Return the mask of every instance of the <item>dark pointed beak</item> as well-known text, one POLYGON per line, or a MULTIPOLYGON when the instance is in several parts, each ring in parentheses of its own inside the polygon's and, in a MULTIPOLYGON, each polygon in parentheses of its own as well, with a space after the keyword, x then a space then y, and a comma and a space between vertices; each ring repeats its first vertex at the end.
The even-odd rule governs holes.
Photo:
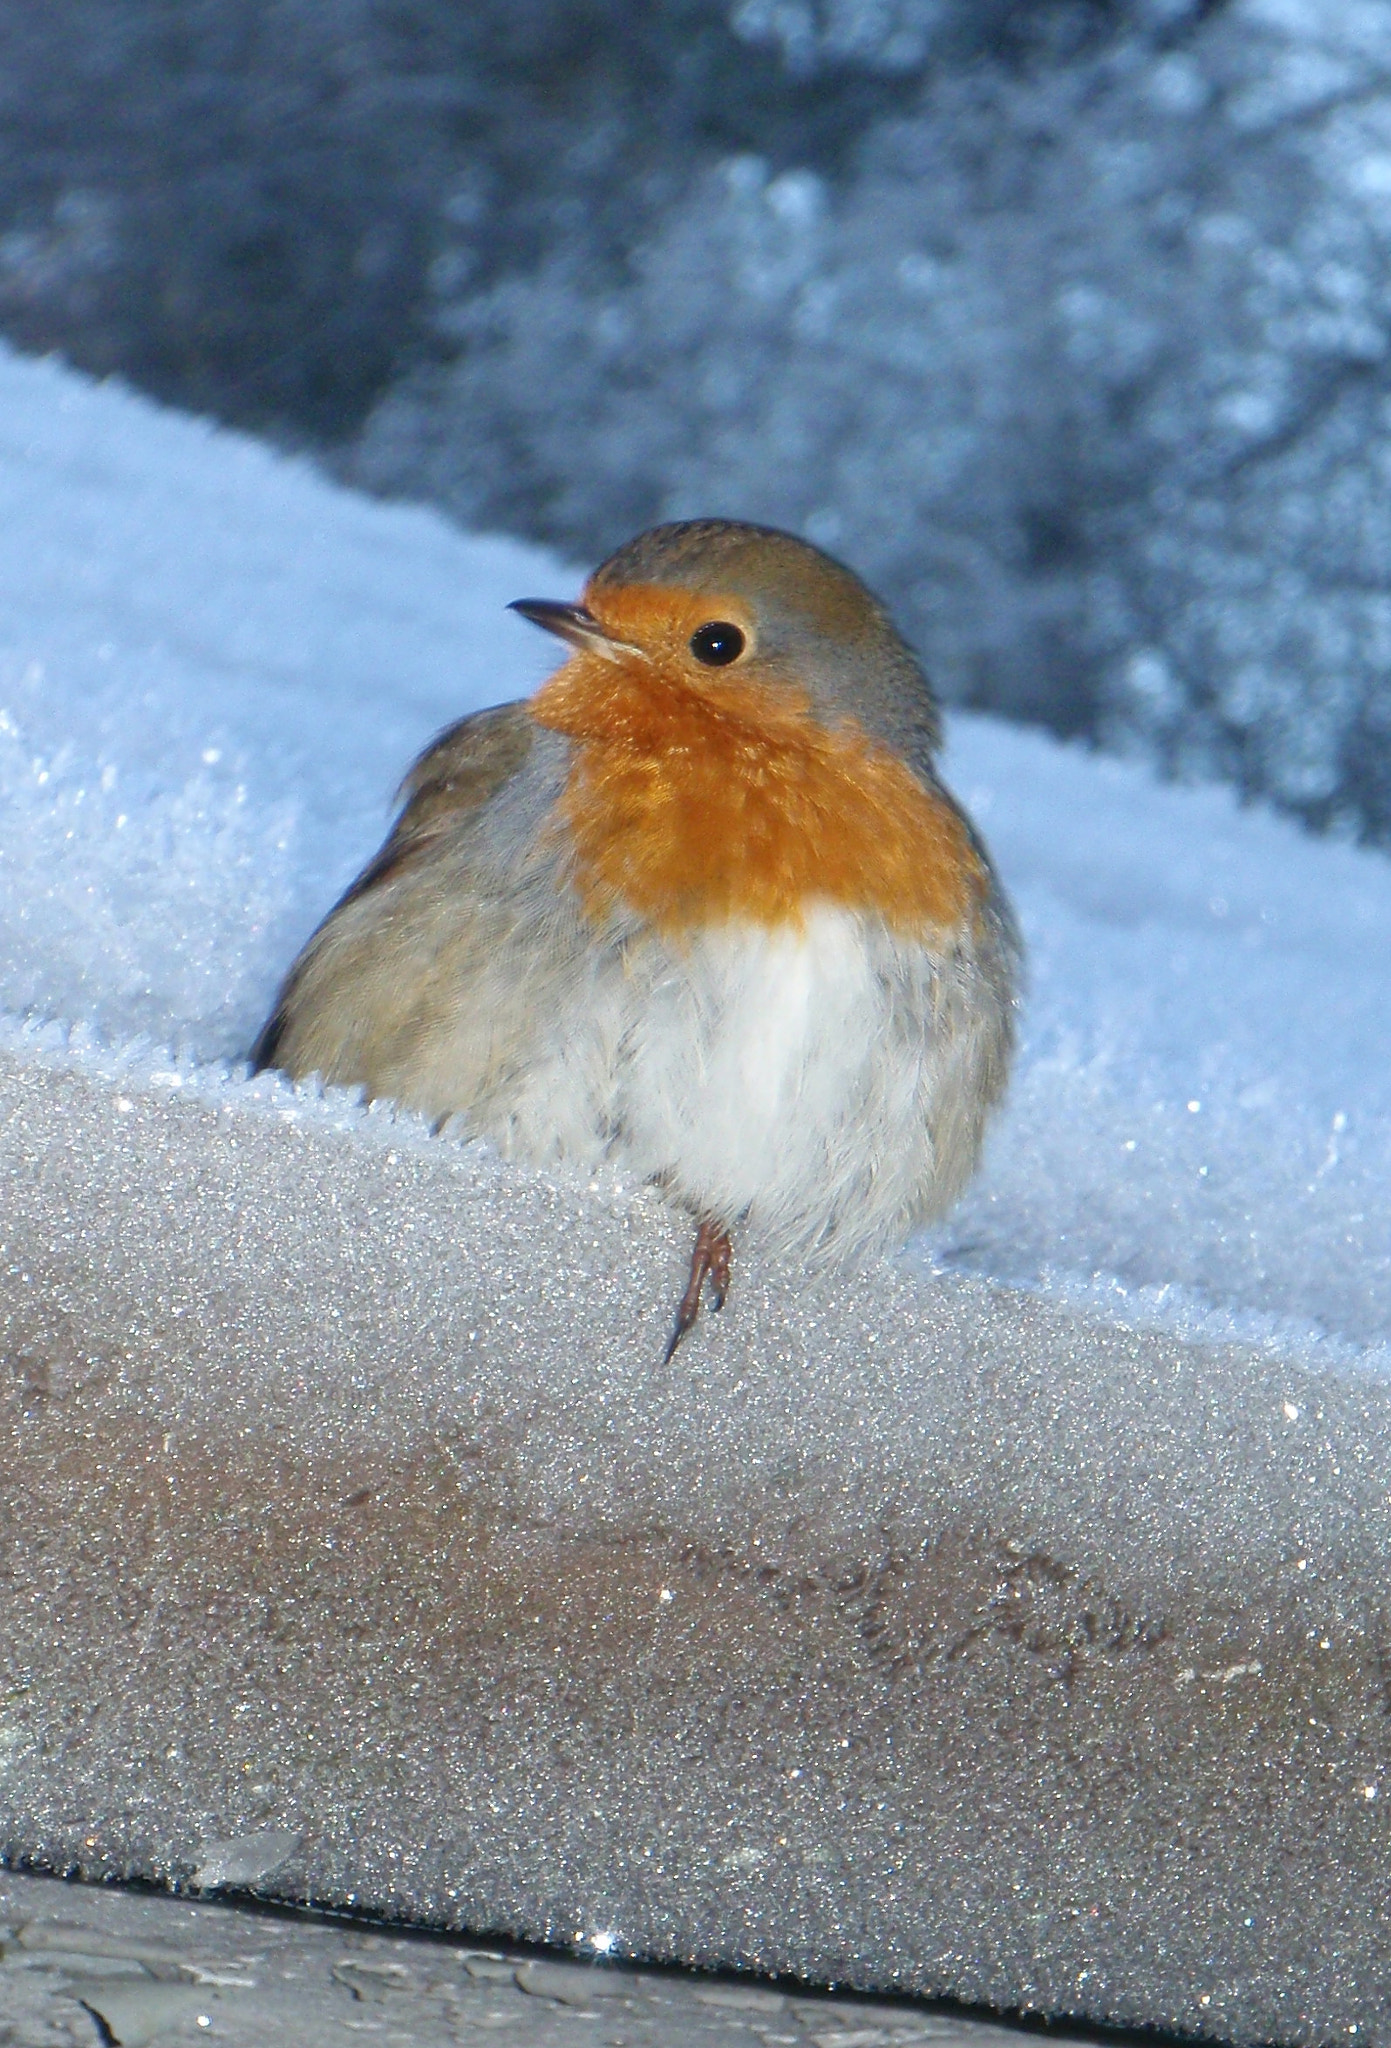
POLYGON ((507 607, 531 622, 556 635, 576 647, 610 652, 614 643, 591 613, 581 605, 538 599, 515 600, 507 607))

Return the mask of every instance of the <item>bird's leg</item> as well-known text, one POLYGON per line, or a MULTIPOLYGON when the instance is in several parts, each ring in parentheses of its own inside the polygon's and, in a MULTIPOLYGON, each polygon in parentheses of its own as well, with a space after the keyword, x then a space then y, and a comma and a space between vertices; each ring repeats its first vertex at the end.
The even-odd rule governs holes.
POLYGON ((664 1364, 669 1363, 681 1341, 697 1320, 703 1287, 708 1276, 711 1284, 712 1306, 716 1312, 723 1308, 728 1293, 732 1255, 732 1245, 729 1232, 708 1219, 699 1223, 692 1253, 687 1286, 678 1307, 674 1329, 664 1356, 664 1364))
POLYGON ((711 1227, 708 1269, 711 1286, 712 1307, 716 1313, 723 1309, 729 1291, 732 1257, 732 1244, 730 1232, 711 1227))

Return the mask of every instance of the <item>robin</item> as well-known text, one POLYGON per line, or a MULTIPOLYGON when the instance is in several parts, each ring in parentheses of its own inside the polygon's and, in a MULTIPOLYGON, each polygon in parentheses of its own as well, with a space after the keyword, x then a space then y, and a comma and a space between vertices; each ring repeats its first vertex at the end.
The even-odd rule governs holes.
POLYGON ((979 836, 934 773, 941 728, 930 686, 881 606, 849 570, 800 538, 748 523, 703 519, 657 526, 624 546, 591 575, 580 604, 521 598, 510 608, 567 643, 571 655, 532 698, 469 715, 442 733, 408 772, 392 833, 295 960, 251 1056, 255 1067, 361 1086, 444 1123, 450 1117, 530 1163, 613 1161, 657 1183, 697 1226, 690 1273, 665 1357, 695 1323, 706 1282, 717 1310, 726 1297, 736 1225, 784 1256, 851 1261, 893 1245, 954 1202, 976 1165, 988 1112, 1003 1092, 1012 1045, 1019 949, 1013 920, 979 836))

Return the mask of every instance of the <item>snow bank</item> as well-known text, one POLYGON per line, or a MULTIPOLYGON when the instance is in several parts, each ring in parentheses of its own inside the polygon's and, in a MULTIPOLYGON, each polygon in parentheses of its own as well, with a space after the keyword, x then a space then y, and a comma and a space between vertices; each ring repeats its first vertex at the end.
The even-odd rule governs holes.
POLYGON ((384 825, 392 789, 415 749, 462 708, 533 689, 549 665, 539 635, 502 609, 511 596, 564 576, 551 556, 510 541, 464 539, 432 514, 375 506, 262 447, 43 364, 0 350, 0 779, 8 820, 0 847, 0 1008, 90 1019, 115 1038, 143 1031, 218 1055, 244 1050, 286 960, 384 825))
POLYGON ((984 721, 961 723, 951 765, 1015 888, 1034 955, 1034 990, 1019 1081, 978 1189, 938 1238, 851 1286, 741 1268, 731 1303, 664 1373, 658 1363, 684 1238, 648 1190, 530 1175, 388 1112, 230 1071, 291 948, 378 835, 394 775, 434 727, 470 704, 529 687, 547 658, 499 608, 508 596, 573 589, 559 564, 348 496, 265 451, 42 366, 0 356, 3 882, 0 898, 0 1385, 5 1565, 0 1577, 0 1836, 10 1853, 80 1870, 189 1878, 216 1845, 270 1831, 278 1894, 566 1940, 611 1932, 618 1948, 1267 2040, 1384 2039, 1391 1746, 1384 1560, 1391 1542, 1391 1281, 1382 1234, 1391 1128, 1378 1028, 1388 1008, 1386 863, 984 721))

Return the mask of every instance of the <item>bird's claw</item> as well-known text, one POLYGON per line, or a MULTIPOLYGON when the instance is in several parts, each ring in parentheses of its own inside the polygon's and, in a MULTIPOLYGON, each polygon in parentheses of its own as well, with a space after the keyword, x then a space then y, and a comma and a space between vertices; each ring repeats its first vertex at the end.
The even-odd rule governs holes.
POLYGON ((664 1354, 663 1364, 669 1364, 681 1342, 698 1318, 702 1293, 707 1277, 710 1283, 712 1309, 717 1313, 724 1307, 729 1290, 732 1255, 730 1232, 709 1221, 699 1223, 692 1255, 687 1286, 678 1306, 674 1328, 664 1354))

